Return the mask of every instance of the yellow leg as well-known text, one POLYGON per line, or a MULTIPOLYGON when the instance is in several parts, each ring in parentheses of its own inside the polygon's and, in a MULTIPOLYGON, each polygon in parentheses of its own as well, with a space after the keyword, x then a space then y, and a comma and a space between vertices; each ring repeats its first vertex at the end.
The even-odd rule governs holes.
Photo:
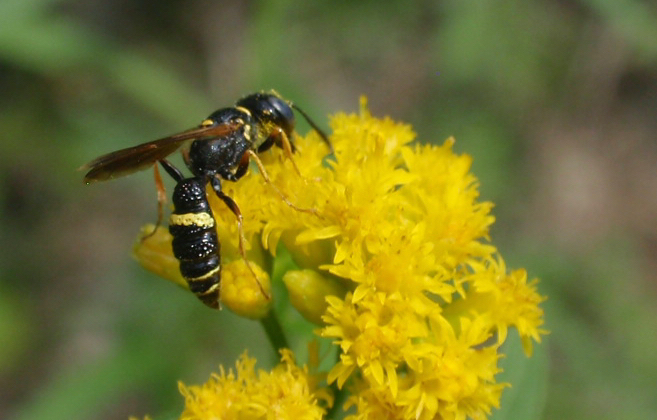
POLYGON ((243 229, 243 217, 237 203, 230 197, 223 193, 220 189, 220 184, 218 178, 211 179, 211 184, 217 195, 227 206, 233 213, 236 216, 238 224, 239 248, 239 252, 247 267, 253 276, 261 292, 267 300, 271 300, 271 296, 265 291, 250 263, 246 256, 245 243, 246 242, 243 229))
POLYGON ((157 193, 158 207, 158 215, 156 223, 152 232, 140 238, 141 243, 146 240, 155 234, 158 228, 161 224, 163 217, 163 207, 166 202, 166 192, 164 186, 157 164, 154 164, 154 174, 157 193))
POLYGON ((280 128, 278 128, 278 136, 280 140, 281 145, 286 157, 290 160, 293 166, 295 171, 299 176, 303 178, 299 170, 293 157, 293 153, 291 143, 285 132, 280 128))
POLYGON ((258 168, 266 183, 271 186, 286 204, 292 208, 297 211, 318 215, 317 210, 313 208, 309 209, 299 207, 292 203, 275 184, 272 183, 266 170, 262 162, 254 151, 250 150, 248 151, 250 158, 254 160, 258 168))

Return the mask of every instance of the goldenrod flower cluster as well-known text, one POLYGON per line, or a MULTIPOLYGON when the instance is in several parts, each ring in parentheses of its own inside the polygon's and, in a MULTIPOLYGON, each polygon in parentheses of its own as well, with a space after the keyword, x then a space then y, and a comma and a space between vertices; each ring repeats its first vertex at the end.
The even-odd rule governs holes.
POLYGON ((186 386, 180 382, 179 389, 185 399, 185 409, 180 418, 182 420, 232 419, 311 420, 321 419, 325 411, 318 406, 317 398, 309 384, 307 369, 297 367, 292 354, 288 349, 282 352, 282 362, 270 372, 261 370, 256 373, 255 368, 256 360, 244 354, 236 364, 236 371, 231 370, 227 372, 221 366, 219 374, 214 374, 209 381, 200 386, 186 386))
MULTIPOLYGON (((292 304, 309 320, 319 325, 318 335, 331 338, 340 350, 339 360, 328 373, 327 382, 349 391, 345 406, 349 419, 483 419, 498 405, 505 384, 496 381, 501 344, 506 340, 508 328, 516 328, 528 355, 542 336, 543 313, 535 280, 529 282, 525 270, 509 270, 487 234, 494 218, 491 214, 492 203, 478 201, 478 180, 470 173, 471 157, 453 153, 453 138, 438 146, 414 143, 415 134, 409 125, 372 117, 362 99, 360 114, 336 114, 331 121, 334 155, 326 159, 327 148, 314 133, 296 140, 295 162, 301 176, 280 150, 261 155, 273 186, 254 171, 235 184, 225 183, 225 192, 237 202, 242 210, 251 263, 263 274, 269 269, 266 250, 274 255, 279 243, 283 243, 300 269, 284 275, 292 304), (281 192, 296 208, 286 204, 280 197, 281 192)), ((222 243, 235 252, 222 255, 225 260, 239 261, 234 217, 219 200, 211 199, 222 243)), ((219 406, 243 400, 237 387, 209 397, 214 386, 204 385, 204 398, 219 406)), ((242 281, 248 297, 257 294, 257 284, 242 281)), ((236 304, 223 297, 222 302, 231 309, 236 304)), ((186 390, 188 413, 192 394, 186 390)))

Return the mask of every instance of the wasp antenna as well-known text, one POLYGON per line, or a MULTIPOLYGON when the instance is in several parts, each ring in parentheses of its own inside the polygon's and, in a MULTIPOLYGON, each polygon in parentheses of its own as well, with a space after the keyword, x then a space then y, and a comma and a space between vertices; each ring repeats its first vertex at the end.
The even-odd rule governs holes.
POLYGON ((320 129, 318 125, 310 118, 308 114, 296 105, 290 101, 289 105, 295 110, 301 114, 308 123, 320 136, 322 140, 326 143, 329 148, 331 154, 334 154, 334 149, 328 137, 322 129, 320 129))

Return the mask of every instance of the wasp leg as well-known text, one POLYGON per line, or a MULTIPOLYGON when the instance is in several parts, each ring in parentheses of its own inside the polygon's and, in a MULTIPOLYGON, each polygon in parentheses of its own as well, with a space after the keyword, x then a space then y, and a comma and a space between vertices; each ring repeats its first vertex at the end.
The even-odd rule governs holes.
MULTIPOLYGON (((268 150, 275 144, 275 140, 274 136, 269 136, 257 149, 257 153, 259 154, 268 150)), ((296 150, 293 144, 292 146, 293 152, 296 150)))
POLYGON ((281 128, 277 128, 274 133, 269 136, 257 149, 257 153, 261 153, 268 150, 275 144, 279 147, 283 149, 286 157, 290 159, 295 170, 299 176, 302 176, 292 156, 296 152, 296 148, 293 142, 292 143, 285 133, 281 128))
MULTIPOLYGON (((154 173, 157 192, 158 204, 158 217, 153 231, 146 235, 141 237, 140 241, 144 241, 154 235, 162 222, 163 216, 163 207, 167 200, 166 195, 166 191, 157 165, 154 165, 154 173)), ((162 158, 159 162, 169 175, 177 182, 178 182, 185 178, 181 171, 168 161, 162 158)))
POLYGON ((157 220, 153 229, 151 232, 141 237, 140 241, 142 242, 146 240, 155 234, 162 222, 163 216, 163 207, 167 200, 166 197, 166 192, 159 170, 157 165, 154 165, 154 173, 158 204, 157 211, 157 220))
POLYGON ((280 128, 278 128, 276 134, 273 135, 276 145, 282 148, 284 152, 286 157, 290 160, 293 166, 296 173, 300 176, 302 176, 300 171, 297 166, 295 161, 293 158, 293 153, 296 149, 294 145, 290 140, 284 131, 280 128))
POLYGON ((274 184, 272 182, 262 162, 254 151, 248 149, 248 156, 255 161, 258 168, 266 183, 272 187, 285 203, 296 211, 308 213, 317 215, 318 213, 316 209, 310 208, 312 209, 303 208, 299 207, 292 203, 278 187, 274 184))
POLYGON ((241 159, 235 172, 234 175, 235 180, 237 180, 246 174, 249 164, 249 156, 248 154, 244 154, 241 159))
POLYGON ((181 151, 181 156, 182 154, 183 161, 188 168, 189 168, 190 165, 189 148, 183 148, 181 151))
POLYGON ((238 222, 239 248, 240 254, 246 265, 256 281, 261 292, 266 299, 270 301, 271 296, 265 291, 250 263, 246 256, 246 252, 244 247, 245 239, 243 229, 243 217, 237 203, 230 197, 225 194, 221 189, 221 183, 219 178, 214 177, 210 179, 211 185, 217 196, 223 201, 236 217, 238 222))
POLYGON ((248 154, 244 153, 241 158, 236 170, 233 172, 228 168, 219 168, 217 172, 219 176, 223 179, 233 182, 237 182, 240 178, 244 176, 248 170, 249 164, 249 159, 248 154))

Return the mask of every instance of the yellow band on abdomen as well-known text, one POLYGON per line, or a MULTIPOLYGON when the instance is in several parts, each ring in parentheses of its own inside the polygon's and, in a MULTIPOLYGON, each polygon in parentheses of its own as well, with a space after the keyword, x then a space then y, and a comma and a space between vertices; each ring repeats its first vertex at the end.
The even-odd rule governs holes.
POLYGON ((201 213, 173 214, 171 214, 169 221, 170 225, 181 226, 197 226, 207 228, 214 227, 214 219, 210 213, 204 212, 201 213))
POLYGON ((213 276, 219 272, 220 272, 222 266, 218 266, 203 275, 193 278, 187 278, 185 279, 189 282, 202 281, 207 279, 213 276))

